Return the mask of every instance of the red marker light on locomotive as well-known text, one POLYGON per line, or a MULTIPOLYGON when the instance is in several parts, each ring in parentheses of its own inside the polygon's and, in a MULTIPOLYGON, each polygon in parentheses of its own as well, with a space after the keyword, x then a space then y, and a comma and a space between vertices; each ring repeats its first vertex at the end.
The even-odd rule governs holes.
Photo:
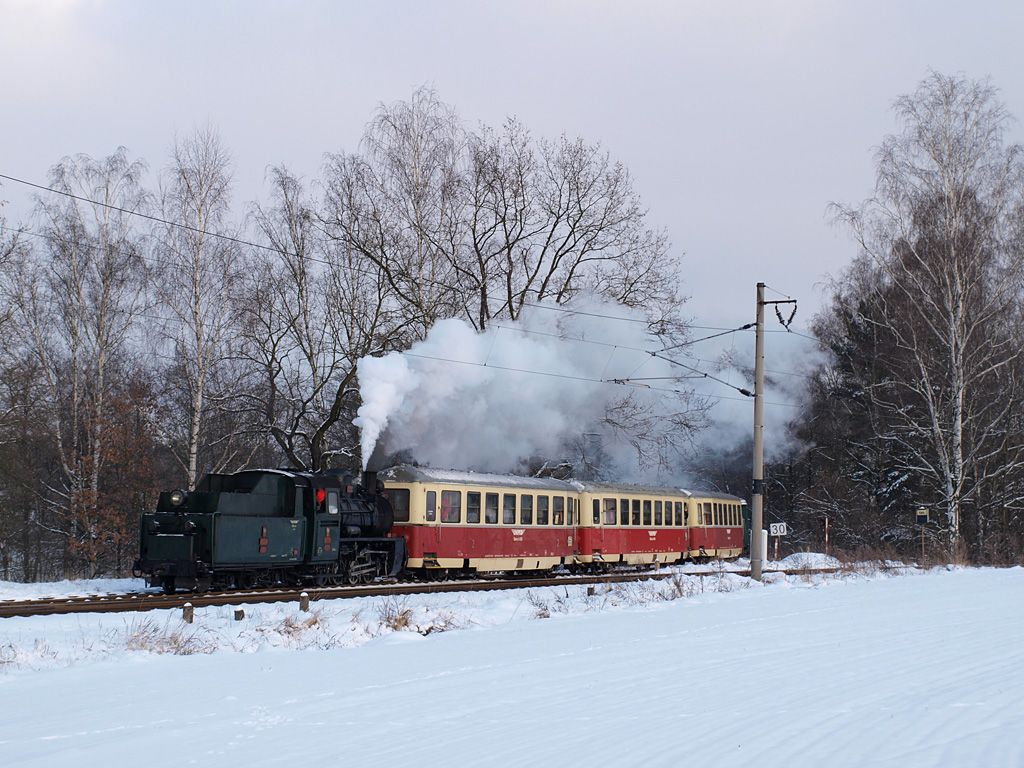
POLYGON ((325 503, 327 494, 325 489, 321 488, 317 488, 315 492, 315 497, 317 505, 321 505, 321 506, 325 503))

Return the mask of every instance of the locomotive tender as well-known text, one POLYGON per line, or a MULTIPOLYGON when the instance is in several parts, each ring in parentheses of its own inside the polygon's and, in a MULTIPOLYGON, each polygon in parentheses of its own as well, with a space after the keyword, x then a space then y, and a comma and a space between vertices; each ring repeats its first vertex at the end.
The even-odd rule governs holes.
POLYGON ((388 535, 393 525, 393 511, 385 496, 378 492, 375 473, 365 473, 361 487, 350 477, 332 473, 318 474, 280 470, 248 470, 230 474, 208 474, 193 492, 173 491, 160 494, 156 512, 142 515, 140 527, 140 556, 133 569, 136 574, 144 574, 151 586, 161 586, 169 593, 178 588, 247 587, 279 583, 328 585, 344 582, 352 584, 398 574, 405 565, 405 541, 388 535))
POLYGON ((567 567, 600 570, 615 564, 646 566, 712 558, 736 558, 743 552, 750 519, 744 500, 727 494, 690 492, 682 489, 437 470, 401 465, 380 473, 365 472, 361 487, 345 476, 262 469, 206 476, 194 492, 162 492, 156 512, 141 516, 140 553, 134 571, 167 591, 232 586, 357 583, 406 572, 428 576, 456 572, 498 573, 567 567))

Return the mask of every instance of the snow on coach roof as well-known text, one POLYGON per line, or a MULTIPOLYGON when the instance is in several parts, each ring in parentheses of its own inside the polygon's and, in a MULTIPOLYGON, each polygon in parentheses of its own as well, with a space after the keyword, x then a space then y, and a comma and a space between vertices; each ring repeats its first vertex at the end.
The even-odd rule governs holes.
POLYGON ((574 484, 583 492, 591 493, 616 492, 632 494, 653 495, 676 494, 685 496, 689 498, 706 498, 724 500, 746 503, 742 498, 729 494, 714 491, 690 490, 682 488, 633 484, 613 483, 590 481, 579 481, 574 484))
POLYGON ((380 472, 380 478, 386 482, 409 483, 422 482, 429 483, 530 488, 568 492, 584 492, 595 493, 608 492, 651 495, 677 494, 692 497, 719 499, 746 503, 740 497, 718 492, 689 490, 671 487, 570 480, 566 481, 550 478, 539 478, 493 473, 479 473, 466 471, 438 469, 405 465, 398 465, 380 472))
POLYGON ((535 478, 493 473, 481 473, 420 467, 408 465, 399 465, 380 472, 379 477, 386 482, 412 483, 418 482, 529 488, 560 491, 569 493, 577 491, 577 486, 572 483, 552 478, 535 478))

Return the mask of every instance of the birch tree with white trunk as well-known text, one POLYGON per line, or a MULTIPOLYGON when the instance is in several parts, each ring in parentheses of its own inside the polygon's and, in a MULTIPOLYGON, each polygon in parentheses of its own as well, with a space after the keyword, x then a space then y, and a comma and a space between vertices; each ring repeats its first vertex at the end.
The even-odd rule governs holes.
POLYGON ((877 328, 893 347, 889 359, 876 361, 886 373, 866 386, 866 394, 888 417, 884 435, 928 494, 922 502, 939 509, 950 547, 959 545, 965 509, 1014 502, 993 492, 1007 475, 1020 470, 1024 461, 1012 423, 1021 404, 1019 365, 1022 348, 1019 328, 1024 257, 1016 232, 1021 215, 1024 189, 1020 147, 1003 141, 1009 117, 990 83, 932 73, 914 93, 898 99, 894 108, 903 130, 885 139, 877 154, 876 194, 858 207, 838 207, 838 218, 850 227, 862 251, 860 258, 877 279, 865 280, 857 321, 877 328))
POLYGON ((218 382, 226 388, 231 380, 224 381, 226 363, 237 328, 237 304, 230 296, 241 276, 240 249, 236 243, 218 235, 230 235, 231 181, 231 160, 217 133, 207 127, 174 142, 170 162, 162 173, 160 196, 162 218, 172 224, 161 225, 156 234, 157 299, 167 319, 161 331, 170 349, 170 361, 164 367, 170 404, 175 414, 168 437, 176 460, 181 465, 187 489, 194 489, 201 473, 223 470, 237 458, 235 434, 209 434, 205 427, 212 406, 230 399, 228 392, 218 390, 218 382))
POLYGON ((14 315, 9 343, 18 347, 39 376, 40 413, 54 446, 60 469, 51 477, 43 476, 43 496, 56 513, 57 532, 66 539, 70 553, 86 562, 93 576, 108 543, 109 532, 127 511, 114 508, 104 500, 101 478, 112 447, 112 423, 118 379, 128 368, 137 313, 144 307, 146 276, 142 239, 129 212, 146 210, 149 198, 139 181, 145 165, 129 159, 123 147, 113 155, 99 160, 83 155, 66 158, 51 170, 49 184, 56 192, 43 194, 36 203, 37 228, 45 244, 8 272, 6 283, 14 315))

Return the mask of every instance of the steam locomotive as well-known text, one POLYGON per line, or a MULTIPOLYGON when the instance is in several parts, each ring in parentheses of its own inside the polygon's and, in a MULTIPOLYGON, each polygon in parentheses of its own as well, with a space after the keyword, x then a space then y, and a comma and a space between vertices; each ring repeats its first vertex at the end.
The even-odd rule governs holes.
POLYGON ((160 493, 156 512, 142 515, 140 526, 140 555, 133 567, 134 574, 147 576, 148 583, 170 593, 179 588, 199 590, 230 587, 242 588, 280 583, 322 585, 344 583, 353 584, 398 574, 406 564, 405 539, 389 537, 395 517, 387 497, 380 493, 375 473, 365 472, 360 485, 354 477, 336 473, 316 474, 283 470, 250 470, 229 474, 208 474, 191 494, 180 490, 160 493))

